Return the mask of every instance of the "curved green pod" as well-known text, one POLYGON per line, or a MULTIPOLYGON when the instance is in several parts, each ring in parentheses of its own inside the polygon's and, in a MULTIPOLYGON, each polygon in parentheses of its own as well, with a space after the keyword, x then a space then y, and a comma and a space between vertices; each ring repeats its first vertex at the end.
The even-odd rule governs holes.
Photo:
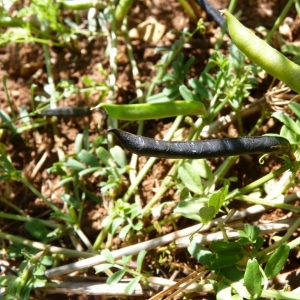
POLYGON ((289 87, 296 92, 300 94, 300 66, 294 63, 278 51, 259 38, 251 31, 240 23, 232 14, 225 10, 220 10, 226 18, 230 35, 236 45, 249 59, 261 67, 268 73, 285 83, 289 87))
POLYGON ((200 102, 196 101, 171 101, 173 102, 154 103, 132 104, 123 105, 103 103, 98 106, 104 109, 110 117, 121 120, 133 121, 138 120, 146 120, 153 119, 166 118, 181 115, 206 115, 206 110, 204 104, 200 102))

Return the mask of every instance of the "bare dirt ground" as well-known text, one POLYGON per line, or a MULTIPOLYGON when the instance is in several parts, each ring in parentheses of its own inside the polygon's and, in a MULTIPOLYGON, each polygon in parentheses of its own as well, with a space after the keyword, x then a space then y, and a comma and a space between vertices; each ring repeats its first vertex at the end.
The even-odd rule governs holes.
MULTIPOLYGON (((88 128, 90 139, 95 139, 99 133, 106 131, 105 116, 97 112, 89 117, 79 118, 62 118, 57 121, 59 132, 54 132, 50 123, 33 131, 24 131, 20 137, 11 141, 7 135, 1 135, 1 143, 5 144, 8 152, 17 169, 22 170, 27 179, 50 200, 59 206, 61 202, 60 195, 64 190, 56 186, 59 178, 47 171, 58 158, 57 149, 61 148, 66 155, 74 152, 74 141, 77 134, 88 128), (45 153, 47 158, 41 162, 45 153)), ((11 43, 0 49, 0 61, 2 65, 0 77, 7 76, 7 86, 13 105, 13 110, 18 116, 20 107, 25 106, 30 112, 30 85, 36 84, 35 94, 45 95, 43 88, 47 83, 47 73, 41 45, 32 43, 18 44, 11 43)), ((191 30, 195 27, 176 0, 167 1, 155 0, 153 1, 135 1, 130 12, 129 24, 132 29, 151 16, 166 27, 166 34, 155 44, 137 39, 132 41, 134 55, 140 71, 140 82, 151 82, 154 73, 152 67, 159 62, 161 56, 153 52, 157 45, 171 45, 174 41, 175 36, 167 33, 171 30, 182 30, 187 26, 191 30)), ((51 47, 52 66, 56 83, 63 79, 69 80, 80 88, 85 86, 82 78, 86 76, 97 82, 103 82, 104 78, 96 67, 100 64, 110 73, 109 61, 105 54, 106 38, 97 38, 90 42, 83 38, 78 41, 77 49, 51 47)), ((254 1, 239 1, 236 11, 241 10, 243 14, 242 22, 248 27, 253 29, 260 26, 270 29, 285 5, 286 0, 254 1)), ((189 76, 197 78, 205 66, 221 29, 204 13, 200 12, 206 21, 207 33, 203 36, 197 33, 190 42, 190 47, 184 49, 185 57, 196 56, 196 61, 189 76)), ((0 182, 0 189, 3 196, 32 216, 48 218, 49 214, 44 203, 20 183, 12 182, 0 182)), ((135 86, 123 41, 119 40, 120 53, 118 64, 117 96, 115 100, 118 103, 127 103, 136 96, 135 86)), ((241 187, 278 167, 281 162, 272 157, 265 160, 264 166, 259 164, 256 158, 251 161, 251 168, 245 168, 245 161, 242 157, 232 169, 232 176, 237 176, 240 180, 236 183, 236 187, 241 187)), ((86 204, 82 225, 84 232, 91 241, 97 237, 102 219, 107 215, 103 204, 97 204, 90 200, 86 204)), ((170 168, 168 161, 160 160, 139 188, 143 204, 147 203, 152 196, 158 182, 170 168)), ((87 97, 81 94, 73 95, 60 101, 58 106, 96 106, 102 93, 94 91, 87 97)), ((159 138, 170 125, 170 119, 165 121, 146 121, 144 135, 159 138)), ((0 220, 1 231, 5 231, 15 235, 29 236, 22 223, 0 220)), ((288 38, 292 40, 299 38, 300 24, 295 11, 291 10, 288 15, 295 20, 290 29, 291 34, 288 38)), ((1 80, 0 87, 0 109, 11 116, 12 112, 8 104, 1 80)), ((283 216, 284 212, 279 209, 265 215, 261 219, 275 220, 283 216)), ((289 260, 285 268, 286 272, 298 268, 298 257, 294 255, 295 260, 289 260)), ((101 197, 96 178, 91 178, 88 183, 91 190, 101 197)), ((211 3, 218 9, 227 8, 229 1, 213 0, 211 3)), ((95 297, 81 296, 65 296, 59 295, 60 299, 96 299, 95 297)), ((259 89, 253 90, 252 98, 261 98, 262 84, 259 89)), ((233 124, 224 135, 234 135, 236 129, 233 124)), ((184 264, 185 254, 178 254, 177 261, 184 264)), ((164 228, 164 234, 173 230, 173 226, 170 224, 164 228)), ((10 209, 1 203, 0 210, 9 213, 10 209)), ((226 53, 227 47, 225 42, 220 50, 226 53)), ((145 162, 145 158, 139 158, 140 168, 145 162)), ((180 222, 177 227, 186 226, 188 221, 180 222)), ((270 80, 264 82, 267 91, 270 80)), ((253 119, 249 119, 249 128, 253 122, 253 119)), ((211 163, 217 165, 220 161, 216 160, 211 163)), ((174 197, 171 191, 167 197, 174 197)), ((258 133, 263 134, 263 126, 258 133)), ((167 208, 163 213, 170 214, 167 208)), ((66 9, 65 16, 69 13, 66 9)))

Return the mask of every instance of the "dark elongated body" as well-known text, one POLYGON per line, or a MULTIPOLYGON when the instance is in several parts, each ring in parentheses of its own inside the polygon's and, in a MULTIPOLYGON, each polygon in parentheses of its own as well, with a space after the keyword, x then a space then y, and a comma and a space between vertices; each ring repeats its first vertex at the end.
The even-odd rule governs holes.
POLYGON ((225 22, 224 18, 222 16, 219 11, 213 5, 208 2, 210 1, 204 0, 196 0, 196 1, 202 9, 206 11, 216 22, 220 27, 223 27, 225 22))
POLYGON ((75 117, 86 116, 91 115, 93 111, 89 108, 91 107, 58 107, 51 109, 51 108, 44 110, 41 114, 45 116, 49 116, 68 117, 75 117))
POLYGON ((142 156, 146 156, 163 158, 192 159, 223 157, 245 154, 262 154, 274 152, 277 153, 288 153, 291 147, 289 142, 285 138, 268 136, 256 137, 227 138, 223 139, 182 142, 175 142, 161 141, 136 135, 117 129, 110 129, 109 132, 114 133, 124 147, 131 152, 142 156))

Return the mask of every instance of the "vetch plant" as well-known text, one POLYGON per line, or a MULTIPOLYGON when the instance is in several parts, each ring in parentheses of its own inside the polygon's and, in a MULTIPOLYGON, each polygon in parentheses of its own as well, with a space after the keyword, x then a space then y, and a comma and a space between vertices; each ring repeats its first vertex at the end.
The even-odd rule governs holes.
POLYGON ((189 252, 203 265, 207 267, 214 275, 210 276, 218 298, 223 299, 224 294, 231 297, 236 294, 251 299, 257 299, 267 292, 268 280, 273 278, 280 272, 284 265, 289 254, 290 248, 287 244, 281 244, 272 254, 268 256, 267 260, 260 254, 260 250, 265 240, 259 235, 260 231, 258 227, 245 224, 244 229, 237 231, 240 237, 236 242, 222 241, 214 241, 210 244, 209 249, 193 242, 188 248, 189 252), (246 296, 244 291, 238 283, 239 281, 247 290, 246 296), (266 262, 264 269, 262 267, 260 261, 266 262))
POLYGON ((142 269, 144 259, 147 253, 146 251, 140 251, 136 259, 136 268, 135 270, 128 265, 132 262, 132 255, 124 256, 122 258, 122 265, 120 262, 116 262, 109 250, 106 249, 101 252, 105 257, 108 262, 95 267, 96 274, 102 272, 108 269, 117 269, 118 271, 112 273, 107 279, 106 283, 113 286, 117 283, 127 274, 134 276, 134 277, 128 284, 125 290, 127 294, 132 294, 136 287, 139 282, 142 281, 146 282, 149 274, 143 274, 142 269))

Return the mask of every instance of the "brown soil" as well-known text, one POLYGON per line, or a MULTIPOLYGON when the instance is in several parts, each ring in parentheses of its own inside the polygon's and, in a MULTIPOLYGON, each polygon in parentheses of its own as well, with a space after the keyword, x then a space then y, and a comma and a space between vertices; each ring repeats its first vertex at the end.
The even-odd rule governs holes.
MULTIPOLYGON (((1 142, 17 170, 21 170, 30 183, 54 204, 63 209, 63 203, 60 196, 65 190, 57 185, 60 177, 47 171, 58 159, 59 151, 67 155, 74 153, 74 142, 77 135, 88 129, 90 142, 107 129, 106 117, 99 112, 95 112, 92 116, 81 118, 60 118, 54 121, 46 118, 47 124, 34 130, 24 131, 19 137, 12 139, 5 132, 1 137, 1 142)), ((24 107, 31 113, 31 100, 30 89, 32 84, 36 85, 34 94, 48 97, 43 88, 48 84, 48 80, 42 46, 34 43, 10 44, 0 48, 0 61, 2 65, 0 72, 0 79, 7 75, 7 88, 12 104, 10 108, 1 79, 0 88, 0 108, 10 116, 19 116, 19 108, 24 107)), ((87 87, 82 78, 87 77, 96 82, 103 83, 106 77, 99 71, 99 64, 110 74, 109 59, 105 56, 106 38, 98 36, 90 42, 84 37, 80 38, 74 48, 50 47, 53 75, 56 85, 63 79, 68 80, 79 88, 87 87)), ((169 1, 156 0, 152 1, 135 1, 130 12, 129 25, 132 29, 150 17, 155 17, 158 22, 166 26, 166 32, 173 30, 179 31, 189 26, 191 32, 195 27, 177 1, 173 0, 169 1)), ((286 4, 286 0, 260 1, 239 1, 236 11, 243 12, 241 20, 248 27, 254 29, 260 26, 270 29, 286 4)), ((191 40, 188 47, 183 50, 186 59, 193 55, 197 58, 188 76, 197 78, 205 66, 220 32, 219 28, 205 13, 201 12, 206 21, 207 33, 203 36, 197 33, 191 40)), ((32 217, 49 218, 50 211, 47 206, 21 183, 2 181, 0 187, 1 195, 32 217)), ((137 39, 132 41, 133 50, 140 74, 138 79, 142 82, 151 82, 155 73, 153 66, 159 62, 161 55, 153 53, 156 46, 170 46, 179 35, 167 33, 156 43, 147 42, 137 39)), ((281 166, 282 162, 273 157, 266 158, 263 166, 258 163, 257 157, 241 157, 228 174, 239 179, 231 188, 242 187, 281 166)), ((136 96, 135 84, 126 53, 124 42, 120 37, 119 41, 118 71, 115 103, 127 103, 136 96)), ((105 204, 97 204, 88 198, 86 202, 81 227, 90 241, 94 241, 101 228, 101 222, 107 213, 105 204)), ((138 189, 143 206, 153 197, 156 189, 173 164, 167 160, 159 160, 138 189)), ((74 94, 59 101, 58 106, 96 106, 102 96, 100 91, 93 91, 87 96, 83 94, 74 94)), ((161 139, 173 120, 168 119, 161 121, 146 121, 144 135, 161 139)), ((26 230, 24 224, 2 219, 0 225, 1 231, 33 239, 26 230)), ((295 22, 291 28, 291 35, 287 38, 291 41, 297 39, 300 28, 296 13, 293 8, 288 14, 295 22)), ((85 181, 89 188, 101 199, 99 177, 93 175, 85 181)), ((278 210, 274 210, 260 218, 272 220, 284 218, 285 212, 278 210)), ((252 94, 252 98, 260 98, 271 80, 267 79, 252 94)), ((293 254, 285 271, 298 269, 297 253, 293 254)), ((212 4, 219 9, 228 7, 228 0, 211 0, 212 4)), ((237 128, 233 124, 226 132, 220 133, 221 136, 236 136, 237 128)), ((171 188, 161 201, 167 201, 177 196, 171 188)), ((64 296, 60 295, 60 299, 95 299, 92 297, 64 296)), ((13 213, 10 207, 0 203, 0 211, 13 213)), ((179 229, 193 224, 186 220, 177 225, 179 229)), ((171 223, 163 228, 164 234, 174 230, 171 223)), ((245 120, 250 126, 259 115, 245 120)), ((146 158, 139 158, 139 169, 145 164, 146 158)), ((162 211, 166 217, 173 211, 169 208, 162 211)), ((263 134, 268 126, 260 128, 257 134, 263 134)), ((214 160, 210 163, 214 166, 220 165, 220 160, 214 160)), ((243 208, 240 203, 234 203, 233 207, 238 209, 243 208)), ((183 263, 184 255, 179 254, 178 261, 183 263)), ((221 50, 226 53, 227 47, 225 42, 221 50)), ((71 11, 65 10, 65 16, 71 16, 71 11)), ((119 247, 121 243, 117 239, 114 247, 119 247)), ((53 295, 46 298, 52 300, 53 295)), ((33 119, 40 118, 37 114, 33 119)), ((149 220, 149 226, 154 220, 149 220)), ((126 177, 124 180, 126 189, 126 177)))

